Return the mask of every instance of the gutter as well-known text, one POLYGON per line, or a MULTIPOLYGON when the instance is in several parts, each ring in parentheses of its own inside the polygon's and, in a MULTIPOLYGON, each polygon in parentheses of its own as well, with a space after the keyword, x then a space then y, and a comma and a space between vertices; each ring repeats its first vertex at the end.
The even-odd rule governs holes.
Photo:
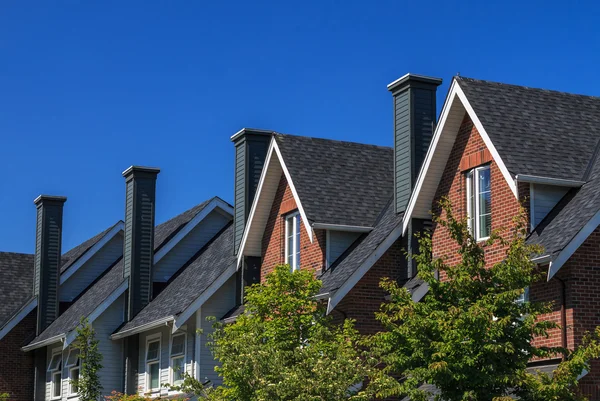
POLYGON ((160 327, 164 325, 167 325, 175 320, 175 316, 169 316, 162 319, 126 330, 115 333, 110 336, 111 339, 114 340, 120 339, 136 334, 152 329, 160 327))
POLYGON ((536 264, 543 265, 551 262, 552 260, 552 259, 551 255, 545 255, 541 256, 535 257, 531 259, 531 262, 536 264))
POLYGON ((21 350, 26 352, 46 346, 61 341, 59 342, 64 342, 66 338, 65 334, 59 334, 59 335, 31 344, 29 344, 21 348, 21 350))
POLYGON ((357 226, 338 224, 317 223, 313 223, 312 226, 315 229, 321 229, 339 231, 341 231, 367 233, 373 230, 375 227, 363 226, 357 226))
POLYGON ((577 188, 582 186, 586 183, 584 181, 561 179, 554 178, 530 175, 516 174, 515 180, 520 182, 538 184, 560 186, 577 188))

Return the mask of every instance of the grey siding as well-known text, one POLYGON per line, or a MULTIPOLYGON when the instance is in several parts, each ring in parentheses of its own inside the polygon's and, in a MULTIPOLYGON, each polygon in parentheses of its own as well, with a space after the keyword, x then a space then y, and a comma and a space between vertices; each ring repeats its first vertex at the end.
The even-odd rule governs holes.
POLYGON ((169 252, 154 266, 154 281, 161 282, 166 282, 205 245, 220 231, 229 223, 230 219, 217 211, 213 211, 208 215, 191 231, 169 252))
POLYGON ((533 227, 537 226, 543 219, 554 207, 563 196, 568 192, 569 188, 565 187, 553 186, 548 185, 532 184, 533 188, 533 214, 532 219, 533 227))
POLYGON ((355 242, 361 234, 353 232, 333 231, 329 231, 328 236, 328 241, 327 248, 328 252, 327 259, 328 267, 332 265, 339 257, 343 253, 355 242))
POLYGON ((235 149, 236 158, 235 165, 235 183, 234 218, 234 241, 235 251, 236 253, 241 241, 244 231, 246 208, 245 202, 246 184, 245 176, 246 154, 246 149, 245 142, 237 145, 235 149))
POLYGON ((103 367, 99 372, 100 380, 103 387, 103 394, 108 395, 114 390, 123 392, 123 379, 124 375, 123 368, 123 340, 111 340, 110 336, 123 322, 124 315, 125 295, 121 295, 118 299, 109 306, 93 323, 93 327, 96 332, 96 336, 99 341, 99 350, 103 356, 103 367))
POLYGON ((435 92, 430 90, 416 88, 412 90, 413 92, 413 106, 414 130, 414 154, 412 170, 412 184, 415 182, 425 158, 428 149, 432 139, 436 113, 436 102, 435 92))
POLYGON ((61 285, 60 290, 60 301, 72 302, 76 297, 120 258, 123 252, 123 234, 117 234, 107 243, 91 258, 61 285))
POLYGON ((411 151, 412 145, 410 116, 411 110, 410 91, 404 91, 394 97, 394 110, 395 134, 394 141, 395 185, 395 199, 397 212, 404 211, 409 200, 411 189, 411 151))
POLYGON ((222 381, 214 369, 217 363, 213 357, 211 351, 207 345, 209 333, 213 333, 212 322, 206 320, 207 317, 214 317, 218 319, 222 318, 225 314, 235 306, 235 275, 231 278, 201 307, 201 320, 200 325, 204 333, 200 338, 200 368, 199 376, 200 380, 210 380, 216 386, 220 385, 222 381))

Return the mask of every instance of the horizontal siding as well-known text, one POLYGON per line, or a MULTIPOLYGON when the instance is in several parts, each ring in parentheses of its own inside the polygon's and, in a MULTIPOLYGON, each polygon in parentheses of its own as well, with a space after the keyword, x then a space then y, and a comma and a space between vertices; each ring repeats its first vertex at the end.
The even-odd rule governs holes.
POLYGON ((533 184, 533 209, 534 215, 533 217, 534 227, 538 225, 543 219, 554 207, 567 192, 570 188, 557 186, 533 184))
POLYGON ((394 124, 395 140, 395 175, 394 179, 395 183, 395 202, 397 211, 403 211, 407 205, 410 194, 411 155, 411 141, 410 118, 410 95, 409 91, 405 91, 394 97, 395 111, 395 120, 394 124))
POLYGON ((99 372, 100 381, 103 387, 102 395, 108 395, 114 390, 122 392, 124 388, 123 378, 124 378, 123 366, 124 362, 123 345, 123 340, 111 340, 110 336, 123 322, 125 300, 125 296, 121 295, 118 299, 109 306, 93 323, 93 327, 96 332, 96 337, 99 341, 98 349, 103 356, 102 366, 104 366, 99 372))
POLYGON ((231 220, 215 210, 208 215, 192 230, 169 252, 154 266, 153 280, 157 282, 166 282, 208 242, 231 220))
POLYGON ((112 265, 116 260, 122 256, 123 252, 123 234, 116 234, 110 241, 82 266, 60 287, 59 296, 61 301, 66 302, 71 302, 76 297, 112 265))
POLYGON ((328 254, 328 266, 331 266, 339 257, 343 253, 348 249, 361 234, 360 233, 339 231, 329 231, 329 235, 328 237, 329 243, 327 244, 328 254))

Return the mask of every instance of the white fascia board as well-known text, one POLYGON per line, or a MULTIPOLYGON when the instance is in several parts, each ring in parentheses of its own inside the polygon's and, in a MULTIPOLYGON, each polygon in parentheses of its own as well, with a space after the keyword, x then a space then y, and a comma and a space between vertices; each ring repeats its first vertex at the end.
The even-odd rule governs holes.
POLYGON ((311 226, 315 229, 320 229, 336 231, 352 232, 363 233, 367 233, 373 230, 373 227, 363 226, 356 226, 337 224, 315 223, 311 226))
POLYGON ((21 350, 27 352, 36 349, 40 348, 56 343, 60 342, 64 342, 65 338, 65 334, 61 334, 56 336, 55 336, 39 342, 32 344, 27 345, 21 348, 21 350))
POLYGON ((181 313, 176 317, 173 325, 172 332, 174 333, 184 325, 191 316, 195 314, 198 309, 219 289, 235 274, 237 269, 235 265, 232 265, 215 280, 211 283, 209 287, 204 291, 181 313))
POLYGON ((60 276, 60 286, 64 283, 86 263, 99 251, 111 240, 119 233, 124 230, 124 221, 119 221, 116 225, 88 250, 71 266, 60 276))
POLYGON ((414 190, 412 191, 406 211, 402 223, 402 233, 404 234, 407 229, 419 195, 424 182, 432 160, 436 150, 444 127, 450 112, 452 103, 454 102, 456 95, 456 80, 453 80, 447 99, 447 100, 443 106, 441 113, 440 120, 435 129, 431 143, 426 154, 425 160, 419 172, 414 190))
MULTIPOLYGON (((111 305, 127 290, 129 282, 126 280, 116 289, 99 305, 87 316, 88 323, 91 324, 111 305)), ((75 340, 77 333, 75 328, 66 334, 66 339, 64 342, 64 350, 75 340)))
POLYGON ((243 258, 245 245, 246 244, 250 229, 252 225, 254 216, 256 212, 257 205, 263 188, 267 173, 268 168, 272 157, 275 140, 273 136, 270 143, 264 165, 265 166, 262 171, 257 188, 246 224, 240 245, 238 250, 237 267, 238 269, 243 258))
POLYGON ((218 207, 228 214, 233 219, 233 208, 219 198, 214 198, 191 220, 172 238, 155 253, 154 258, 154 264, 156 264, 184 238, 202 221, 214 210, 218 207))
POLYGON ((302 217, 303 222, 310 239, 311 243, 313 242, 313 231, 306 214, 302 206, 301 202, 294 185, 290 174, 285 164, 285 162, 275 140, 273 138, 273 143, 274 149, 277 154, 288 184, 289 185, 299 211, 302 217))
POLYGON ((132 329, 120 332, 115 333, 110 336, 111 340, 116 340, 124 338, 133 335, 137 334, 160 327, 167 325, 175 320, 175 316, 169 316, 137 327, 132 329))
POLYGON ((538 184, 556 186, 562 186, 566 187, 577 188, 582 186, 586 183, 584 181, 560 179, 548 177, 536 176, 532 175, 516 174, 516 180, 520 182, 538 184))
POLYGON ((331 313, 332 311, 337 305, 359 281, 366 273, 381 257, 389 248, 402 234, 402 225, 400 224, 395 228, 367 259, 363 263, 340 287, 329 300, 327 310, 327 314, 331 313))
POLYGON ((600 224, 600 211, 598 211, 574 237, 569 243, 557 256, 554 260, 550 262, 548 273, 548 281, 552 278, 589 236, 600 224))
POLYGON ((20 322, 32 311, 37 307, 37 298, 35 298, 25 305, 8 321, 5 324, 0 330, 0 341, 20 322))

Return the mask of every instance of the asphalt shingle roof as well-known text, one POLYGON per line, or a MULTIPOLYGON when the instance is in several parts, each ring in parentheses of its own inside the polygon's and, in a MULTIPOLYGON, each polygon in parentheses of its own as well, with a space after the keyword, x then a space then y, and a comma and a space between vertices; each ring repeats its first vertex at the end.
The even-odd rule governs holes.
POLYGON ((0 328, 22 307, 33 298, 33 290, 34 254, 29 254, 4 252, 0 252, 0 328))
POLYGON ((236 264, 236 259, 233 253, 233 226, 231 223, 191 259, 175 278, 168 284, 166 288, 129 322, 120 328, 118 332, 126 331, 172 316, 176 316, 182 312, 197 298, 224 272, 236 264))
POLYGON ((393 148, 348 142, 282 134, 277 134, 275 138, 308 219, 314 223, 337 224, 373 227, 377 218, 393 194, 393 148))
POLYGON ((600 140, 600 97, 586 96, 486 81, 462 77, 455 77, 508 169, 513 175, 522 174, 573 180, 585 180, 586 172, 600 140))
MULTIPOLYGON (((126 280, 123 277, 123 262, 121 257, 106 273, 97 280, 60 316, 45 330, 29 344, 32 344, 52 338, 66 333, 76 328, 82 316, 88 316, 97 307, 126 280)), ((155 227, 155 251, 161 247, 202 210, 211 200, 208 200, 155 227)))

